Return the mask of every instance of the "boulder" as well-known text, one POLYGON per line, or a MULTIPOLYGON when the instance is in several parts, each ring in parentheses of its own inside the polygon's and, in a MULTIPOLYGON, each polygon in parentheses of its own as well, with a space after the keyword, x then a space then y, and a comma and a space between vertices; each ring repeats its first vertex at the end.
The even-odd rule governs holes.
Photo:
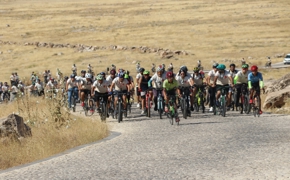
POLYGON ((23 118, 20 116, 14 114, 10 114, 7 118, 4 118, 0 119, 0 138, 11 137, 15 137, 19 138, 24 137, 28 137, 32 136, 31 129, 28 125, 25 124, 23 118))
POLYGON ((263 105, 264 108, 280 108, 286 104, 287 100, 290 96, 290 74, 287 74, 285 75, 279 79, 268 84, 267 83, 267 87, 265 93, 267 93, 267 96, 263 105))

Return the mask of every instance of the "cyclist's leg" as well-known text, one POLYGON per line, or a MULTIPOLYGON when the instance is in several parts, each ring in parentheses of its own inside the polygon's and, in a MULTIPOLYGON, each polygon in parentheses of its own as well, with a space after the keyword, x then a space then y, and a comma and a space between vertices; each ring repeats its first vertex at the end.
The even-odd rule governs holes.
POLYGON ((216 90, 216 100, 217 102, 220 97, 221 93, 221 86, 219 85, 217 85, 216 90))
POLYGON ((193 91, 194 90, 190 89, 190 103, 191 107, 190 108, 192 112, 194 109, 194 102, 193 91))
POLYGON ((242 90, 241 92, 242 85, 238 84, 237 84, 235 88, 236 88, 236 96, 235 103, 236 107, 239 107, 240 105, 240 100, 241 94, 242 90))
POLYGON ((157 108, 157 96, 158 94, 156 89, 153 89, 154 105, 154 109, 156 112, 157 108))
POLYGON ((145 91, 141 91, 143 92, 140 92, 141 101, 141 105, 142 109, 141 107, 142 111, 142 115, 143 114, 146 108, 146 104, 145 100, 146 96, 146 92, 145 91))
POLYGON ((69 88, 67 92, 68 96, 68 105, 70 109, 71 107, 71 100, 72 92, 72 88, 70 88, 70 90, 69 88))
MULTIPOLYGON (((127 96, 128 95, 124 94, 122 98, 123 98, 123 107, 125 110, 127 106, 127 102, 126 98, 127 100, 127 96)), ((127 93, 129 91, 125 90, 123 91, 121 92, 123 93, 127 93)))
POLYGON ((232 97, 232 89, 230 86, 229 88, 225 88, 226 96, 226 104, 228 108, 229 108, 231 104, 232 99, 231 95, 232 97))

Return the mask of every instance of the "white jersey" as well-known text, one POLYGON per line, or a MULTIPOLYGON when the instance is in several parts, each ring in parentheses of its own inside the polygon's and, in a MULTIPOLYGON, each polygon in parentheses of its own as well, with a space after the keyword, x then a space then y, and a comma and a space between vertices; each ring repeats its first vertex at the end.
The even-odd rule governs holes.
POLYGON ((116 91, 120 91, 127 90, 127 84, 129 83, 125 78, 122 83, 121 81, 120 83, 119 78, 120 77, 116 77, 113 81, 113 82, 115 85, 115 89, 116 91))
POLYGON ((182 79, 182 77, 180 76, 176 76, 175 80, 176 79, 177 80, 179 88, 180 87, 190 87, 190 82, 191 76, 188 75, 186 76, 182 79))
POLYGON ((210 79, 210 84, 213 84, 216 72, 214 70, 210 70, 212 71, 209 71, 208 76, 210 79))
MULTIPOLYGON (((142 76, 141 72, 140 74, 139 72, 136 76, 136 80, 139 81, 139 80, 142 76)), ((135 83, 136 85, 137 88, 139 83, 135 83)))
POLYGON ((98 81, 95 81, 93 85, 94 89, 94 91, 98 92, 99 93, 107 93, 108 91, 108 87, 111 85, 108 81, 104 80, 103 81, 101 85, 98 81))
POLYGON ((12 94, 13 93, 17 93, 18 92, 18 88, 16 86, 12 86, 11 89, 12 94))
POLYGON ((204 76, 203 72, 199 73, 197 75, 194 73, 192 74, 192 78, 195 85, 203 85, 203 82, 204 76))
POLYGON ((216 84, 219 85, 224 85, 231 84, 230 80, 229 82, 229 77, 231 77, 231 73, 230 75, 229 71, 225 70, 226 71, 222 74, 219 73, 219 71, 216 72, 215 77, 218 77, 217 80, 216 84))
POLYGON ((8 92, 9 88, 9 86, 7 86, 3 85, 2 88, 3 93, 4 92, 8 92))
POLYGON ((53 81, 50 81, 47 83, 47 87, 51 89, 56 88, 57 88, 57 81, 51 82, 53 81))
POLYGON ((241 71, 240 71, 235 75, 236 83, 237 84, 241 84, 245 83, 246 85, 248 82, 248 73, 249 75, 250 71, 247 71, 245 74, 241 71))
POLYGON ((152 83, 153 87, 154 88, 159 89, 163 88, 163 83, 166 79, 166 74, 162 74, 160 78, 157 74, 156 72, 151 78, 152 83))
POLYGON ((236 77, 235 76, 238 72, 239 71, 235 70, 233 72, 229 70, 229 72, 232 78, 236 77))
POLYGON ((77 87, 78 85, 78 81, 77 80, 73 81, 72 82, 71 78, 69 78, 66 83, 67 83, 68 87, 68 89, 70 89, 74 87, 77 87))
POLYGON ((109 75, 106 79, 106 80, 109 84, 110 85, 111 85, 113 81, 116 77, 114 79, 110 76, 109 75))
POLYGON ((42 84, 38 83, 35 83, 35 87, 36 87, 38 91, 42 91, 43 89, 43 88, 42 84))

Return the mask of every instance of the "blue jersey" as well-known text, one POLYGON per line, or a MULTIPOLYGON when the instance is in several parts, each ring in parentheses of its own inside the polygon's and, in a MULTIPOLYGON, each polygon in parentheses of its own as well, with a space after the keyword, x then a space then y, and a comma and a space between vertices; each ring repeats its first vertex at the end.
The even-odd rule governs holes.
POLYGON ((248 81, 253 82, 251 83, 256 83, 260 81, 263 81, 263 78, 261 73, 259 72, 258 71, 255 77, 252 72, 248 74, 248 81))

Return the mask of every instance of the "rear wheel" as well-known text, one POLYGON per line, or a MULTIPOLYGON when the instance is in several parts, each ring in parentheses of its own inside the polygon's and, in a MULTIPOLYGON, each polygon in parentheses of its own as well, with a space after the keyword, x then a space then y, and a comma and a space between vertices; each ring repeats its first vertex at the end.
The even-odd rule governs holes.
POLYGON ((147 100, 146 104, 147 102, 147 116, 150 117, 151 116, 150 111, 151 107, 150 109, 150 98, 148 96, 147 100))
POLYGON ((73 112, 77 111, 76 110, 76 101, 74 96, 72 96, 71 99, 71 104, 73 112))
POLYGON ((226 103, 224 95, 221 99, 221 109, 222 107, 221 112, 222 110, 221 114, 224 118, 226 114, 226 103))
POLYGON ((205 113, 204 98, 202 94, 200 97, 200 105, 202 108, 202 113, 205 113))
POLYGON ((162 118, 163 108, 162 99, 163 98, 159 99, 158 100, 158 111, 160 118, 161 120, 162 118))
POLYGON ((187 119, 187 111, 188 109, 187 104, 185 99, 182 99, 181 104, 182 106, 183 118, 187 119))
POLYGON ((244 100, 243 107, 245 113, 248 114, 249 114, 249 113, 251 109, 251 104, 249 104, 249 100, 248 96, 244 96, 244 100))
POLYGON ((107 110, 106 103, 102 103, 102 107, 100 108, 102 108, 101 113, 101 120, 104 121, 106 120, 107 114, 107 110))
POLYGON ((123 115, 122 117, 123 113, 121 112, 123 112, 122 108, 122 104, 120 101, 118 104, 118 117, 117 115, 118 119, 118 123, 119 123, 123 120, 122 119, 123 115))

